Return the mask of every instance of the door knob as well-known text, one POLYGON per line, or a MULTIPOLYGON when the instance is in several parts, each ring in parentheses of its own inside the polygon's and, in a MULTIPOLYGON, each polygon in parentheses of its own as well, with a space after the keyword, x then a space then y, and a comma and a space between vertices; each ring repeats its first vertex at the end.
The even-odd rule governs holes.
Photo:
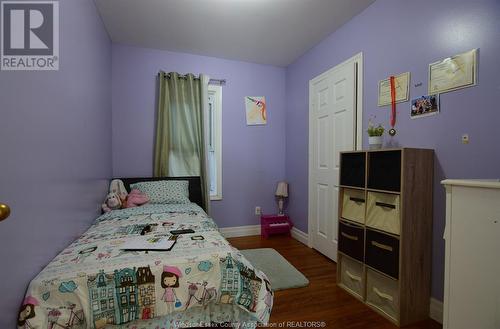
POLYGON ((10 207, 8 205, 0 203, 0 221, 2 221, 8 218, 10 214, 10 207))

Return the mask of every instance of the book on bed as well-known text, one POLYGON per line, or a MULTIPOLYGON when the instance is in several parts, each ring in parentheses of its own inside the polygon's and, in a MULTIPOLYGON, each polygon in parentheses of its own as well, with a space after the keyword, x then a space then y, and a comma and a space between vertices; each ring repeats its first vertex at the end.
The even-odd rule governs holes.
POLYGON ((159 234, 154 235, 140 236, 130 240, 123 244, 120 249, 124 250, 145 251, 171 251, 177 240, 177 236, 173 235, 159 234))

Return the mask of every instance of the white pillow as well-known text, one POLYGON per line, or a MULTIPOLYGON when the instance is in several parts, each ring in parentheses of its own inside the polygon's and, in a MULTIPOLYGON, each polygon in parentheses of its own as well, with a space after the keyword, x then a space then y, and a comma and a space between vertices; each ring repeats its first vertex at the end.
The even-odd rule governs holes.
POLYGON ((170 181, 164 180, 162 181, 140 182, 130 185, 130 189, 137 189, 146 194, 150 198, 150 203, 155 204, 183 204, 190 203, 189 196, 189 189, 188 191, 189 181, 182 181, 172 180, 170 181))

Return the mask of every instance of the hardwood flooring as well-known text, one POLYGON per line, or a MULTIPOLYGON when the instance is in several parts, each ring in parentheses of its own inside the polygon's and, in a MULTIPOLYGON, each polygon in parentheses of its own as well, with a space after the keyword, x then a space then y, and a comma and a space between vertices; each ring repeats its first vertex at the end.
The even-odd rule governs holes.
MULTIPOLYGON (((336 284, 336 264, 318 252, 287 236, 273 236, 268 239, 264 239, 259 236, 250 236, 252 237, 228 238, 229 242, 237 249, 274 248, 309 279, 310 283, 308 287, 276 291, 270 322, 279 327, 280 323, 284 323, 282 327, 306 327, 303 321, 324 321, 327 328, 346 329, 393 329, 397 327, 340 288, 336 284)), ((419 324, 405 327, 411 329, 437 329, 442 328, 440 324, 430 319, 419 324)))

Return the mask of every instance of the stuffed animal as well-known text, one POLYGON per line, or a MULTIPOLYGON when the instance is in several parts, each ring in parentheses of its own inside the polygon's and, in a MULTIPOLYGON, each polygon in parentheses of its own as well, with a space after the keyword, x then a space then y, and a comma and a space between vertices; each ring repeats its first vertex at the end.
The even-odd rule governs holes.
POLYGON ((102 204, 102 208, 104 212, 109 212, 116 209, 121 209, 122 205, 122 201, 117 193, 109 193, 106 198, 104 203, 102 204))
POLYGON ((115 179, 111 181, 109 189, 109 193, 113 193, 117 194, 122 202, 123 203, 124 203, 127 197, 128 193, 126 189, 125 188, 123 181, 119 179, 115 179))
POLYGON ((128 195, 125 203, 124 204, 124 208, 130 208, 140 206, 149 202, 149 197, 144 193, 137 189, 132 189, 128 195))

